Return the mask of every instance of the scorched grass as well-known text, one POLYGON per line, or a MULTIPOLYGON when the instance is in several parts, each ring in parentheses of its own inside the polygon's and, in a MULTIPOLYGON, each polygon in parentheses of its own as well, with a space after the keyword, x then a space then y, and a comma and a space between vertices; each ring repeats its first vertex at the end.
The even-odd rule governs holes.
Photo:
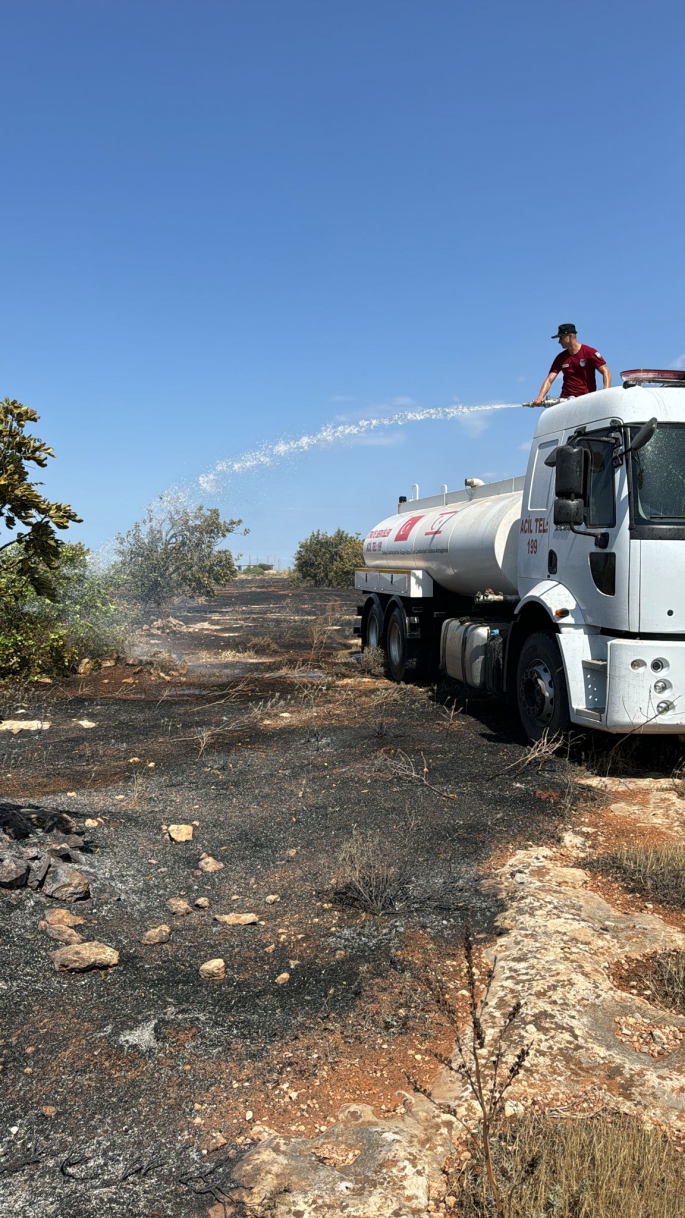
MULTIPOLYGON (((493 1141, 495 1164, 504 1195, 511 1195, 506 1218, 651 1218, 682 1218, 685 1213, 685 1165, 682 1154, 660 1131, 628 1119, 586 1119, 555 1121, 526 1118, 493 1141)), ((457 1189, 459 1218, 491 1218, 496 1212, 483 1177, 473 1167, 463 1176, 461 1188, 457 1189)))

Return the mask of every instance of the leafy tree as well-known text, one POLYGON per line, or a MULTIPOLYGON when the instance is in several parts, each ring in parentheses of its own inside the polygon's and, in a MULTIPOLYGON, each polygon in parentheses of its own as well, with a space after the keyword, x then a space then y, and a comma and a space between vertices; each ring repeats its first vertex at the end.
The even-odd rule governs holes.
POLYGON ((24 578, 35 592, 47 596, 55 595, 51 574, 59 562, 61 543, 54 530, 66 530, 71 522, 81 522, 69 504, 48 501, 37 489, 40 484, 29 481, 29 463, 45 469, 49 457, 54 457, 54 451, 44 443, 25 431, 27 423, 35 422, 39 417, 35 411, 17 401, 6 398, 0 404, 0 524, 12 535, 0 548, 0 552, 13 548, 12 568, 20 578, 24 578), (22 525, 25 531, 15 531, 22 525))
POLYGON ((102 569, 94 564, 89 551, 82 544, 64 545, 55 577, 57 592, 57 608, 66 633, 67 643, 78 659, 86 657, 96 660, 123 650, 137 615, 129 603, 122 598, 111 568, 102 569))
POLYGON ((217 544, 241 525, 241 520, 222 520, 218 509, 199 506, 190 509, 178 496, 162 496, 128 532, 117 537, 116 551, 118 558, 113 574, 122 582, 123 589, 142 604, 160 607, 179 595, 213 595, 217 588, 237 575, 232 553, 226 549, 217 550, 217 544))
POLYGON ((17 545, 0 553, 0 676, 33 676, 43 672, 66 674, 74 668, 79 659, 87 656, 96 660, 117 651, 123 646, 130 620, 130 612, 116 596, 108 575, 92 570, 87 550, 81 544, 60 545, 58 561, 49 572, 50 598, 37 593, 34 585, 48 575, 45 571, 38 571, 39 581, 29 578, 24 572, 22 555, 17 545))
POLYGON ((294 569, 297 577, 300 582, 320 587, 354 587, 354 572, 356 568, 363 566, 363 544, 359 534, 352 535, 341 528, 330 535, 317 530, 299 544, 294 561, 294 569))

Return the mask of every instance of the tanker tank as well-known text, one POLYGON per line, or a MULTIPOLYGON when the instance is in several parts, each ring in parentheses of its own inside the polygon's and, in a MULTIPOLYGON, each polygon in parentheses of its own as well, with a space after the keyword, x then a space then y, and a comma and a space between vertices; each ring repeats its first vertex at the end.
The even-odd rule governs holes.
POLYGON ((398 512, 376 525, 364 539, 364 561, 368 568, 389 571, 425 570, 444 589, 470 597, 487 590, 506 595, 517 595, 517 559, 524 478, 517 478, 457 492, 446 492, 436 496, 400 503, 398 512))

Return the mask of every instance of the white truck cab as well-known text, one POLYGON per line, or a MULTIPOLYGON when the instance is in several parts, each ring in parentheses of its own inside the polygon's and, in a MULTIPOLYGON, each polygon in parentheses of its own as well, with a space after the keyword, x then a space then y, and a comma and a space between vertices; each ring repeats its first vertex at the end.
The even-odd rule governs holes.
POLYGON ((427 671, 436 665, 471 688, 506 694, 516 701, 524 727, 532 740, 578 723, 610 732, 685 733, 685 372, 636 369, 622 374, 624 385, 561 402, 542 411, 535 433, 525 478, 483 486, 470 479, 466 490, 400 502, 397 513, 369 532, 364 544, 365 568, 357 573, 356 586, 366 594, 360 631, 363 645, 384 647, 389 674, 397 679, 427 671))

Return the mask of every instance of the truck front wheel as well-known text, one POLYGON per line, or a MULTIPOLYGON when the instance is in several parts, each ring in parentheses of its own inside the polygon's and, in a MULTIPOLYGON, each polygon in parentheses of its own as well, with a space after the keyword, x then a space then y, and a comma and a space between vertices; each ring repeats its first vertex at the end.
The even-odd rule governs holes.
POLYGON ((518 710, 524 730, 531 741, 536 742, 546 733, 550 736, 566 732, 570 726, 570 721, 566 681, 561 654, 554 635, 546 632, 539 632, 530 636, 523 647, 518 661, 516 689, 518 710))

